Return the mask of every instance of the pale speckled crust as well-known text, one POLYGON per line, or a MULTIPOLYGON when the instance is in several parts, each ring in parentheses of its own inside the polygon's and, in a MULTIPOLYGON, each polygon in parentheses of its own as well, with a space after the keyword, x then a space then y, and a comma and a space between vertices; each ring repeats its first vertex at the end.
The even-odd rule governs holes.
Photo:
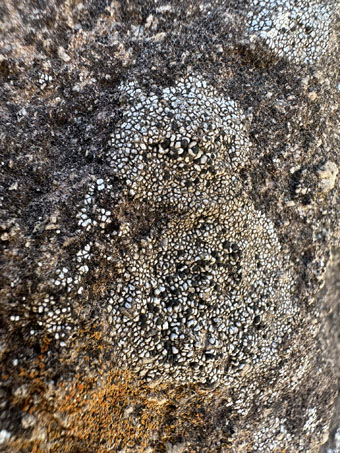
POLYGON ((172 87, 163 89, 158 95, 151 93, 147 96, 131 82, 120 89, 129 106, 112 137, 112 145, 107 158, 117 177, 124 181, 127 194, 155 210, 168 209, 173 212, 172 218, 159 234, 147 233, 141 244, 132 248, 120 261, 119 275, 112 290, 107 309, 110 335, 118 345, 118 357, 122 365, 128 362, 148 379, 173 380, 179 383, 232 384, 238 376, 250 375, 278 362, 283 339, 297 318, 298 309, 292 299, 294 281, 289 271, 289 257, 282 257, 280 245, 272 224, 260 212, 256 212, 251 202, 243 192, 238 175, 249 159, 250 144, 243 126, 246 120, 233 100, 221 98, 202 78, 192 77, 179 81, 172 87))
MULTIPOLYGON (((151 384, 200 385, 203 389, 222 389, 225 397, 214 400, 213 390, 208 395, 220 415, 217 424, 197 439, 189 429, 185 447, 204 452, 223 451, 228 441, 233 452, 317 452, 327 436, 334 396, 337 360, 333 340, 336 334, 330 323, 336 302, 323 287, 330 248, 338 243, 339 189, 337 178, 339 163, 339 96, 337 3, 328 2, 234 1, 160 2, 137 1, 40 3, 33 8, 30 2, 4 2, 0 70, 4 88, 1 99, 1 138, 6 147, 1 154, 1 243, 6 261, 2 267, 1 350, 3 374, 10 377, 0 389, 5 408, 0 418, 0 439, 5 444, 12 438, 31 435, 26 415, 10 403, 27 383, 18 371, 36 372, 42 339, 49 338, 50 345, 45 364, 48 385, 55 388, 59 379, 71 381, 77 373, 94 373, 98 364, 95 353, 85 362, 78 347, 88 341, 83 332, 94 324, 104 337, 108 368, 118 366, 135 371, 140 379, 151 384)), ((36 425, 44 429, 44 419, 39 417, 36 425)), ((153 438, 149 448, 161 448, 153 438)))
POLYGON ((272 51, 279 57, 284 57, 293 62, 301 64, 312 64, 319 63, 332 46, 332 39, 336 39, 332 31, 332 23, 335 19, 337 10, 339 13, 339 5, 335 2, 321 2, 317 1, 307 2, 301 2, 277 0, 272 0, 268 2, 256 1, 253 2, 251 11, 247 15, 247 26, 252 39, 261 38, 272 51))

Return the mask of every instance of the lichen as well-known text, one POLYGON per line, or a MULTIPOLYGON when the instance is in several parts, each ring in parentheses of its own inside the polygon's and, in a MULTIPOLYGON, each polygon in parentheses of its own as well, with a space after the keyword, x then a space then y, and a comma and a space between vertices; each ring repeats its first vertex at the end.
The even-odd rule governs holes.
POLYGON ((292 327, 297 309, 292 296, 294 280, 289 271, 289 257, 282 255, 279 242, 271 222, 261 213, 255 210, 249 198, 243 193, 238 171, 246 165, 251 145, 244 128, 245 118, 235 102, 221 96, 202 79, 190 77, 160 91, 159 95, 152 93, 148 96, 132 83, 121 88, 123 96, 127 97, 128 109, 123 112, 123 118, 112 136, 112 147, 107 157, 116 175, 126 183, 125 193, 156 210, 167 209, 172 213, 171 218, 161 231, 147 233, 140 244, 132 246, 128 253, 121 257, 119 273, 106 308, 112 342, 117 342, 118 358, 121 364, 128 363, 148 379, 171 379, 177 382, 230 383, 237 377, 277 363, 282 340, 292 327))
POLYGON ((0 33, 1 120, 3 148, 0 171, 4 181, 0 186, 1 297, 0 318, 1 389, 0 442, 22 451, 65 451, 98 451, 108 449, 132 451, 171 451, 171 445, 184 445, 188 451, 283 452, 315 452, 325 439, 334 401, 337 361, 330 323, 336 324, 336 296, 321 292, 336 284, 323 286, 331 249, 339 238, 338 121, 339 89, 337 35, 339 4, 330 2, 188 0, 160 1, 69 2, 52 0, 34 5, 28 0, 18 6, 7 0, 2 11, 5 23, 0 33))
POLYGON ((261 38, 276 55, 280 57, 284 57, 295 63, 302 64, 313 64, 318 63, 330 48, 332 39, 332 22, 335 18, 336 6, 336 2, 322 2, 318 1, 306 2, 301 2, 277 0, 271 0, 266 2, 260 1, 256 1, 252 2, 252 8, 247 17, 247 25, 249 32, 253 39, 261 38))

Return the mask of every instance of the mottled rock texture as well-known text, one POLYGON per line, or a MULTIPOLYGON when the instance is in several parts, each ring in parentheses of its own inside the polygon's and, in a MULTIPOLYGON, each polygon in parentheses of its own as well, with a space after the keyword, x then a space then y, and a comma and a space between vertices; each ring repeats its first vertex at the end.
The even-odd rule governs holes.
POLYGON ((6 452, 298 452, 339 451, 339 403, 336 399, 339 373, 339 232, 340 206, 338 177, 340 142, 339 3, 335 1, 241 1, 61 0, 3 1, 0 6, 0 133, 1 141, 0 232, 1 324, 0 450, 6 452))

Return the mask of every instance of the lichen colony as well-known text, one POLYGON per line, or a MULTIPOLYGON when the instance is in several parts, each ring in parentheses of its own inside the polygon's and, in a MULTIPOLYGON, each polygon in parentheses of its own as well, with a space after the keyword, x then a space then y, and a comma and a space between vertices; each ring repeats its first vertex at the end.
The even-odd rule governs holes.
POLYGON ((22 448, 21 439, 33 451, 68 451, 166 452, 317 452, 327 438, 336 390, 338 334, 336 324, 336 249, 339 245, 339 29, 340 7, 337 1, 251 0, 174 0, 56 1, 5 0, 0 12, 5 18, 0 28, 1 142, 5 144, 0 163, 0 243, 4 259, 0 261, 0 335, 1 381, 0 448, 22 448))

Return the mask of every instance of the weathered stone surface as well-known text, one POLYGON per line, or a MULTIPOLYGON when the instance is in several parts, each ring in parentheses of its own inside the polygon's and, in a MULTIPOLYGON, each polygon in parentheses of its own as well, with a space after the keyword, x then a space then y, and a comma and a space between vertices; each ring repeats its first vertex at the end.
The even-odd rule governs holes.
POLYGON ((335 450, 339 431, 339 410, 335 411, 330 428, 339 376, 339 181, 339 6, 337 2, 250 1, 83 1, 6 1, 0 6, 1 148, 0 240, 2 249, 1 274, 1 393, 0 438, 2 451, 78 451, 311 452, 335 450))

